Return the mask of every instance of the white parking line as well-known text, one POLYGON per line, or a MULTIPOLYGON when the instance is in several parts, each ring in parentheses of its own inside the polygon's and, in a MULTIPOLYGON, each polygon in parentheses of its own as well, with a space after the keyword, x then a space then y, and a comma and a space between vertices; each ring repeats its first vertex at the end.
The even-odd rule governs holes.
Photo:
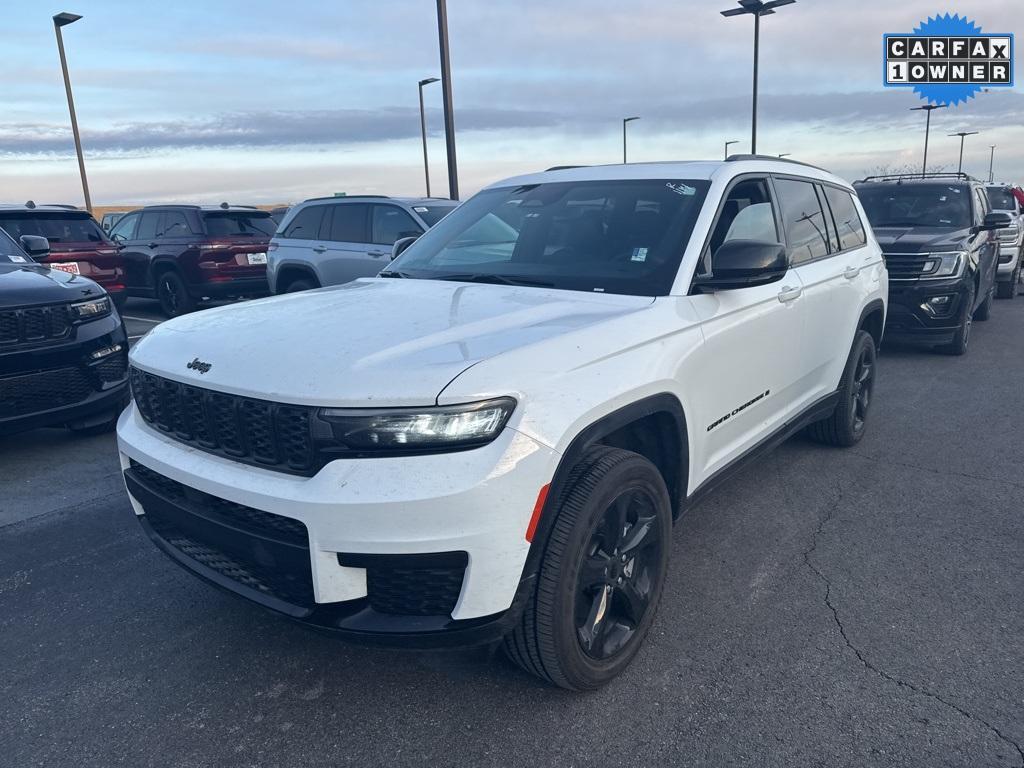
POLYGON ((158 320, 146 318, 142 318, 133 316, 122 315, 123 319, 154 324, 158 324, 162 322, 162 320, 158 320))

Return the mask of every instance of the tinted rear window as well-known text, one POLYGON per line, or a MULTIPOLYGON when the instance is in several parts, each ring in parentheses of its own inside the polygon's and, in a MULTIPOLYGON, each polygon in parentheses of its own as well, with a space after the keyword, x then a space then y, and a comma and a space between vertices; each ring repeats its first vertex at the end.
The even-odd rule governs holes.
POLYGON ((51 244, 93 242, 102 243, 107 241, 107 237, 100 227, 90 217, 79 215, 71 215, 55 212, 29 214, 17 213, 0 213, 0 226, 16 240, 23 235, 33 235, 46 237, 51 244))
POLYGON ((925 227, 962 229, 972 226, 971 187, 964 185, 931 184, 913 183, 908 184, 880 183, 857 186, 858 196, 873 228, 888 227, 925 227))
POLYGON ((214 212, 202 214, 207 235, 213 236, 241 236, 268 237, 273 235, 276 229, 276 225, 269 213, 214 212))
POLYGON ((990 207, 995 210, 1016 210, 1016 202, 1014 197, 1009 188, 988 187, 986 189, 990 207))

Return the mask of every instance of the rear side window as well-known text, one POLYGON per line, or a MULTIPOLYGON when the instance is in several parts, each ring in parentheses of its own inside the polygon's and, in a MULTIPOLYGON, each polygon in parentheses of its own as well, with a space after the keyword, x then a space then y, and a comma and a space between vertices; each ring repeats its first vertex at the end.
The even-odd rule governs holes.
POLYGON ((850 193, 834 187, 824 187, 825 196, 831 211, 838 235, 840 250, 856 248, 867 243, 864 226, 850 193))
POLYGON ((179 211, 166 211, 162 222, 160 228, 159 236, 167 238, 184 237, 192 234, 185 214, 179 211))
POLYGON ((268 213, 225 212, 203 213, 203 221, 206 232, 209 236, 228 236, 259 237, 263 238, 273 236, 276 230, 276 224, 268 213))
POLYGON ((776 179, 775 186, 778 196, 793 265, 819 258, 829 255, 829 245, 828 232, 823 211, 813 183, 787 179, 776 179))
POLYGON ((70 243, 107 242, 106 235, 94 220, 80 214, 68 214, 57 212, 45 212, 29 214, 6 214, 0 217, 0 226, 15 240, 24 235, 45 236, 51 244, 70 243))
POLYGON ((159 227, 159 221, 162 215, 162 212, 146 212, 142 214, 135 238, 142 240, 155 238, 159 227))
POLYGON ((361 204, 352 203, 333 205, 328 240, 335 242, 370 243, 367 229, 368 204, 361 204))
POLYGON ((393 245, 399 238, 422 235, 422 229, 405 210, 393 205, 374 205, 372 217, 372 240, 373 244, 393 245))
POLYGON ((455 205, 449 206, 428 205, 424 206, 415 206, 413 209, 430 228, 455 209, 455 205))
POLYGON ((111 237, 115 237, 121 240, 129 240, 133 239, 135 228, 141 215, 133 213, 124 216, 113 226, 110 233, 111 237))
POLYGON ((991 208, 995 210, 1016 211, 1017 207, 1016 201, 1014 196, 1008 187, 987 187, 986 192, 991 208))
POLYGON ((291 239, 319 239, 321 226, 327 206, 318 205, 304 208, 299 211, 284 230, 281 237, 291 239))

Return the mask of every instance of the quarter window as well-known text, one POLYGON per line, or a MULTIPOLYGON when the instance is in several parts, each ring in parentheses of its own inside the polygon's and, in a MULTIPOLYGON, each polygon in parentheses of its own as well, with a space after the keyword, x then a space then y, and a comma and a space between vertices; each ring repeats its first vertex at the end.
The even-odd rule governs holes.
POLYGON ((825 196, 831 211, 838 235, 840 250, 852 249, 866 244, 866 236, 864 227, 851 194, 847 191, 832 187, 824 187, 825 196))
POLYGON ((825 222, 825 216, 813 184, 809 182, 786 179, 776 179, 775 186, 778 194, 791 257, 791 263, 795 265, 828 255, 830 251, 827 226, 825 222))
POLYGON ((310 206, 299 211, 289 224, 282 234, 282 238, 311 240, 318 239, 324 214, 327 206, 310 206))

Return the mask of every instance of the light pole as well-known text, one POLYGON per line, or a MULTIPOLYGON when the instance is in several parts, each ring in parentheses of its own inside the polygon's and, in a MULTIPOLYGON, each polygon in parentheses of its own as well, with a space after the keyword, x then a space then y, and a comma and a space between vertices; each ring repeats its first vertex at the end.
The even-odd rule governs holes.
POLYGON ((627 164, 627 129, 626 127, 628 123, 640 119, 637 115, 630 117, 623 118, 623 164, 627 164))
POLYGON ((449 197, 454 200, 459 200, 454 117, 452 98, 452 91, 447 19, 446 0, 437 0, 437 16, 438 20, 441 73, 448 173, 449 197))
POLYGON ((424 86, 439 81, 439 79, 434 77, 421 80, 418 83, 421 130, 424 167, 426 191, 426 198, 431 196, 427 145, 427 141, 423 89, 424 86))
POLYGON ((724 159, 728 160, 729 152, 729 146, 740 142, 737 140, 729 140, 724 143, 724 159))
POLYGON ((757 155, 757 117, 758 85, 759 33, 760 17, 774 14, 776 8, 795 3, 797 0, 771 0, 767 2, 760 0, 738 0, 740 8, 721 11, 722 16, 728 17, 748 14, 754 16, 753 89, 751 147, 751 154, 757 155))
POLYGON ((945 104, 939 105, 927 104, 922 106, 911 108, 911 111, 926 111, 926 131, 922 172, 923 178, 927 171, 927 164, 928 144, 930 129, 930 113, 934 110, 949 106, 945 104))
POLYGON ((979 134, 977 131, 969 132, 963 131, 947 135, 951 137, 960 136, 960 150, 958 166, 958 174, 962 173, 962 165, 964 142, 966 136, 979 134))
POLYGON ((988 181, 991 183, 994 181, 994 151, 997 145, 990 145, 990 164, 988 181))
POLYGON ((83 190, 86 209, 92 214, 91 198, 89 191, 80 136, 74 104, 72 91, 63 43, 61 28, 82 18, 83 16, 66 12, 62 12, 52 17, 54 25, 69 109, 72 128, 83 190))

